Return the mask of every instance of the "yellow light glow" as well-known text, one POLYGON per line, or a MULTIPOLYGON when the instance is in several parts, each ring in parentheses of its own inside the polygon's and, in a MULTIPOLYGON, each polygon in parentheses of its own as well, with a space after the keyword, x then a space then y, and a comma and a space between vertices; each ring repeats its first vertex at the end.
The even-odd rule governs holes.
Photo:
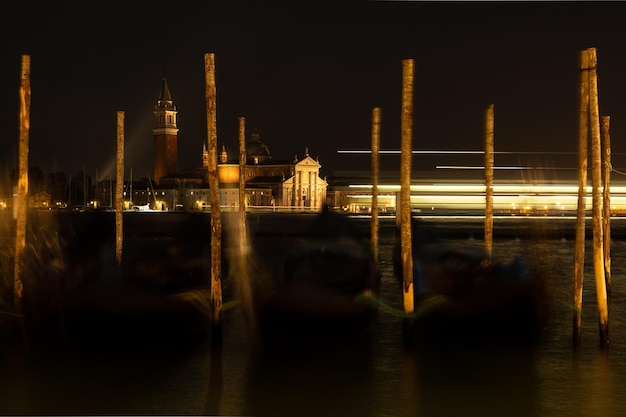
MULTIPOLYGON (((495 210, 514 211, 520 210, 524 212, 545 211, 553 210, 576 211, 578 202, 578 185, 572 184, 495 184, 493 188, 493 206, 495 210)), ((485 197, 486 189, 485 185, 479 182, 473 183, 444 183, 414 184, 410 186, 412 208, 432 210, 434 206, 438 209, 469 209, 484 210, 486 201, 485 197)), ((348 187, 357 193, 347 195, 354 207, 371 204, 371 184, 353 184, 348 187)), ((400 184, 378 185, 378 200, 395 208, 396 202, 396 197, 400 191, 400 184)), ((612 210, 626 212, 626 186, 611 186, 611 202, 612 210)), ((593 187, 589 186, 585 188, 585 205, 588 211, 592 206, 592 197, 593 187)))

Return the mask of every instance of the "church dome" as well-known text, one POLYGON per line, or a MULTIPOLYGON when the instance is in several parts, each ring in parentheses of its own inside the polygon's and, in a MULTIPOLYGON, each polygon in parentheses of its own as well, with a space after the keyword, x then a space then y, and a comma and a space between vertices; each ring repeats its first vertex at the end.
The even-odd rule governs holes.
POLYGON ((246 145, 246 151, 247 159, 253 163, 258 163, 267 160, 271 158, 271 154, 269 149, 267 145, 261 142, 258 132, 255 130, 252 135, 251 139, 246 145))

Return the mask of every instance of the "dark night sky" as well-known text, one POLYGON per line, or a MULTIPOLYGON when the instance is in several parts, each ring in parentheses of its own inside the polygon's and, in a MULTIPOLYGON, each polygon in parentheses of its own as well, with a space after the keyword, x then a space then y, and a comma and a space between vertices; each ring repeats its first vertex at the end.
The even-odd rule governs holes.
MULTIPOLYGON (((4 13, 11 24, 2 25, 0 80, 3 93, 0 138, 3 154, 0 164, 11 168, 17 161, 20 62, 22 53, 31 55, 31 108, 30 163, 51 171, 79 172, 84 166, 89 174, 114 175, 117 111, 125 111, 126 171, 133 169, 134 179, 153 173, 152 109, 159 94, 164 70, 179 114, 179 169, 199 166, 206 129, 204 54, 212 51, 216 59, 218 146, 224 145, 234 156, 238 150, 237 117, 245 116, 248 136, 256 127, 276 160, 302 156, 305 147, 322 163, 322 176, 338 170, 370 168, 369 156, 337 154, 338 150, 370 148, 371 109, 382 107, 381 149, 400 149, 401 60, 415 59, 414 149, 483 150, 484 112, 489 104, 495 104, 495 151, 546 152, 536 156, 516 156, 522 163, 531 158, 538 164, 576 167, 577 156, 560 157, 552 152, 575 153, 577 149, 579 68, 580 50, 597 47, 601 115, 610 115, 614 168, 626 165, 620 154, 626 151, 626 70, 626 33, 623 29, 626 6, 623 2, 356 2, 335 4, 331 2, 292 2, 292 6, 277 4, 197 1, 157 2, 143 6, 113 2, 56 2, 4 13)), ((414 158, 414 166, 429 170, 436 163, 465 163, 458 157, 414 158)), ((385 156, 381 169, 397 166, 400 157, 385 156)), ((496 165, 512 162, 496 155, 496 165)))

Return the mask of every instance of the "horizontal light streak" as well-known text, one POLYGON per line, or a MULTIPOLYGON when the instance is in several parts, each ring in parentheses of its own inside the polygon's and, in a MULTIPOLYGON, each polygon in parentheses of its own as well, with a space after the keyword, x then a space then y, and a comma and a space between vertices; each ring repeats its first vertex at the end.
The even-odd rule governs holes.
MULTIPOLYGON (((438 155, 447 154, 465 154, 463 155, 472 154, 484 154, 484 151, 466 150, 413 150, 412 153, 415 154, 434 154, 438 155)), ((362 154, 371 154, 371 150, 338 150, 337 153, 362 154)), ((379 150, 379 154, 401 154, 401 150, 379 150)))
MULTIPOLYGON (((433 154, 437 155, 454 154, 462 154, 466 155, 473 154, 484 154, 484 150, 412 150, 412 154, 433 154)), ((533 151, 494 151, 494 154, 520 154, 533 155, 537 154, 544 155, 577 155, 579 152, 533 151)), ((372 154, 371 150, 367 149, 362 150, 338 150, 337 153, 350 154, 372 154)), ((378 154, 401 154, 401 150, 379 150, 378 154)))
MULTIPOLYGON (((530 196, 521 195, 519 196, 499 196, 497 195, 493 197, 493 208, 500 210, 539 209, 575 210, 577 207, 578 196, 574 195, 530 196)), ((416 208, 435 208, 439 209, 446 208, 465 208, 484 209, 485 205, 485 197, 478 195, 426 195, 411 195, 411 205, 416 208)), ((355 201, 355 204, 363 204, 371 202, 372 195, 366 194, 358 194, 356 195, 347 195, 348 199, 355 201)), ((611 199, 611 206, 615 208, 618 206, 622 207, 626 206, 626 197, 617 197, 611 199)), ((396 196, 386 196, 386 198, 378 198, 379 202, 383 204, 388 203, 395 207, 396 200, 396 196)), ((592 201, 592 197, 586 196, 585 201, 587 208, 591 208, 592 201)))
MULTIPOLYGON (((367 199, 372 198, 372 194, 351 194, 346 196, 349 198, 359 198, 359 199, 363 198, 367 199)), ((384 199, 387 200, 393 200, 397 199, 395 194, 391 195, 380 195, 380 194, 377 196, 378 200, 384 199)))
MULTIPOLYGON (((553 211, 576 211, 578 203, 578 185, 543 184, 539 185, 525 184, 501 184, 493 186, 493 208, 499 212, 519 213, 545 213, 553 211)), ((422 210, 460 210, 464 209, 479 210, 484 210, 486 202, 485 185, 477 183, 471 184, 414 184, 410 186, 411 192, 411 207, 422 210)), ((356 193, 346 195, 350 202, 352 207, 367 207, 372 203, 371 184, 358 185, 354 184, 348 187, 356 193)), ((396 206, 400 185, 379 185, 377 197, 380 204, 392 206, 396 206)), ((611 190, 611 204, 612 210, 626 211, 626 186, 613 186, 611 190)), ((593 202, 592 198, 593 186, 586 186, 584 199, 586 209, 591 210, 593 202)))
MULTIPOLYGON (((545 167, 523 166, 493 166, 494 170, 518 170, 522 171, 527 170, 535 170, 533 171, 547 170, 551 171, 558 170, 574 170, 579 168, 559 167, 545 167)), ((455 165, 439 165, 434 168, 439 169, 462 170, 483 170, 486 168, 483 166, 455 165)))
MULTIPOLYGON (((494 185, 493 188, 494 193, 523 194, 578 194, 578 185, 494 185)), ((484 193, 486 189, 486 185, 464 184, 431 184, 419 185, 410 185, 411 192, 431 192, 454 193, 484 193)), ((379 185, 378 190, 384 192, 397 192, 401 190, 401 185, 379 185)), ((611 195, 616 194, 626 194, 626 186, 611 186, 611 195)), ((348 188, 363 189, 372 189, 372 184, 351 184, 348 188)), ((585 189, 585 193, 592 193, 593 187, 588 185, 585 189)), ((599 191, 603 191, 603 187, 599 187, 599 191)))
MULTIPOLYGON (((486 168, 483 166, 479 166, 457 165, 439 165, 434 168, 439 169, 443 169, 466 170, 483 170, 486 168)), ((537 168, 532 167, 514 166, 493 166, 494 170, 533 170, 537 168)))

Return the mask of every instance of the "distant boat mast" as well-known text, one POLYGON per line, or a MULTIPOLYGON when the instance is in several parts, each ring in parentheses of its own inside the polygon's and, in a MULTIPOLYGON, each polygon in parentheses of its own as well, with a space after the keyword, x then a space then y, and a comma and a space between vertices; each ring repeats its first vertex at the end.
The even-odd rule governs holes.
POLYGON ((156 195, 150 178, 150 174, 148 172, 147 176, 149 188, 148 192, 150 192, 151 190, 153 197, 155 206, 154 207, 156 210, 157 208, 157 204, 156 195))
POLYGON ((83 206, 86 206, 87 202, 87 196, 86 177, 85 168, 83 165, 83 206))
POLYGON ((71 174, 67 177, 69 177, 68 184, 68 198, 67 207, 70 207, 71 203, 71 182, 72 178, 71 174))

